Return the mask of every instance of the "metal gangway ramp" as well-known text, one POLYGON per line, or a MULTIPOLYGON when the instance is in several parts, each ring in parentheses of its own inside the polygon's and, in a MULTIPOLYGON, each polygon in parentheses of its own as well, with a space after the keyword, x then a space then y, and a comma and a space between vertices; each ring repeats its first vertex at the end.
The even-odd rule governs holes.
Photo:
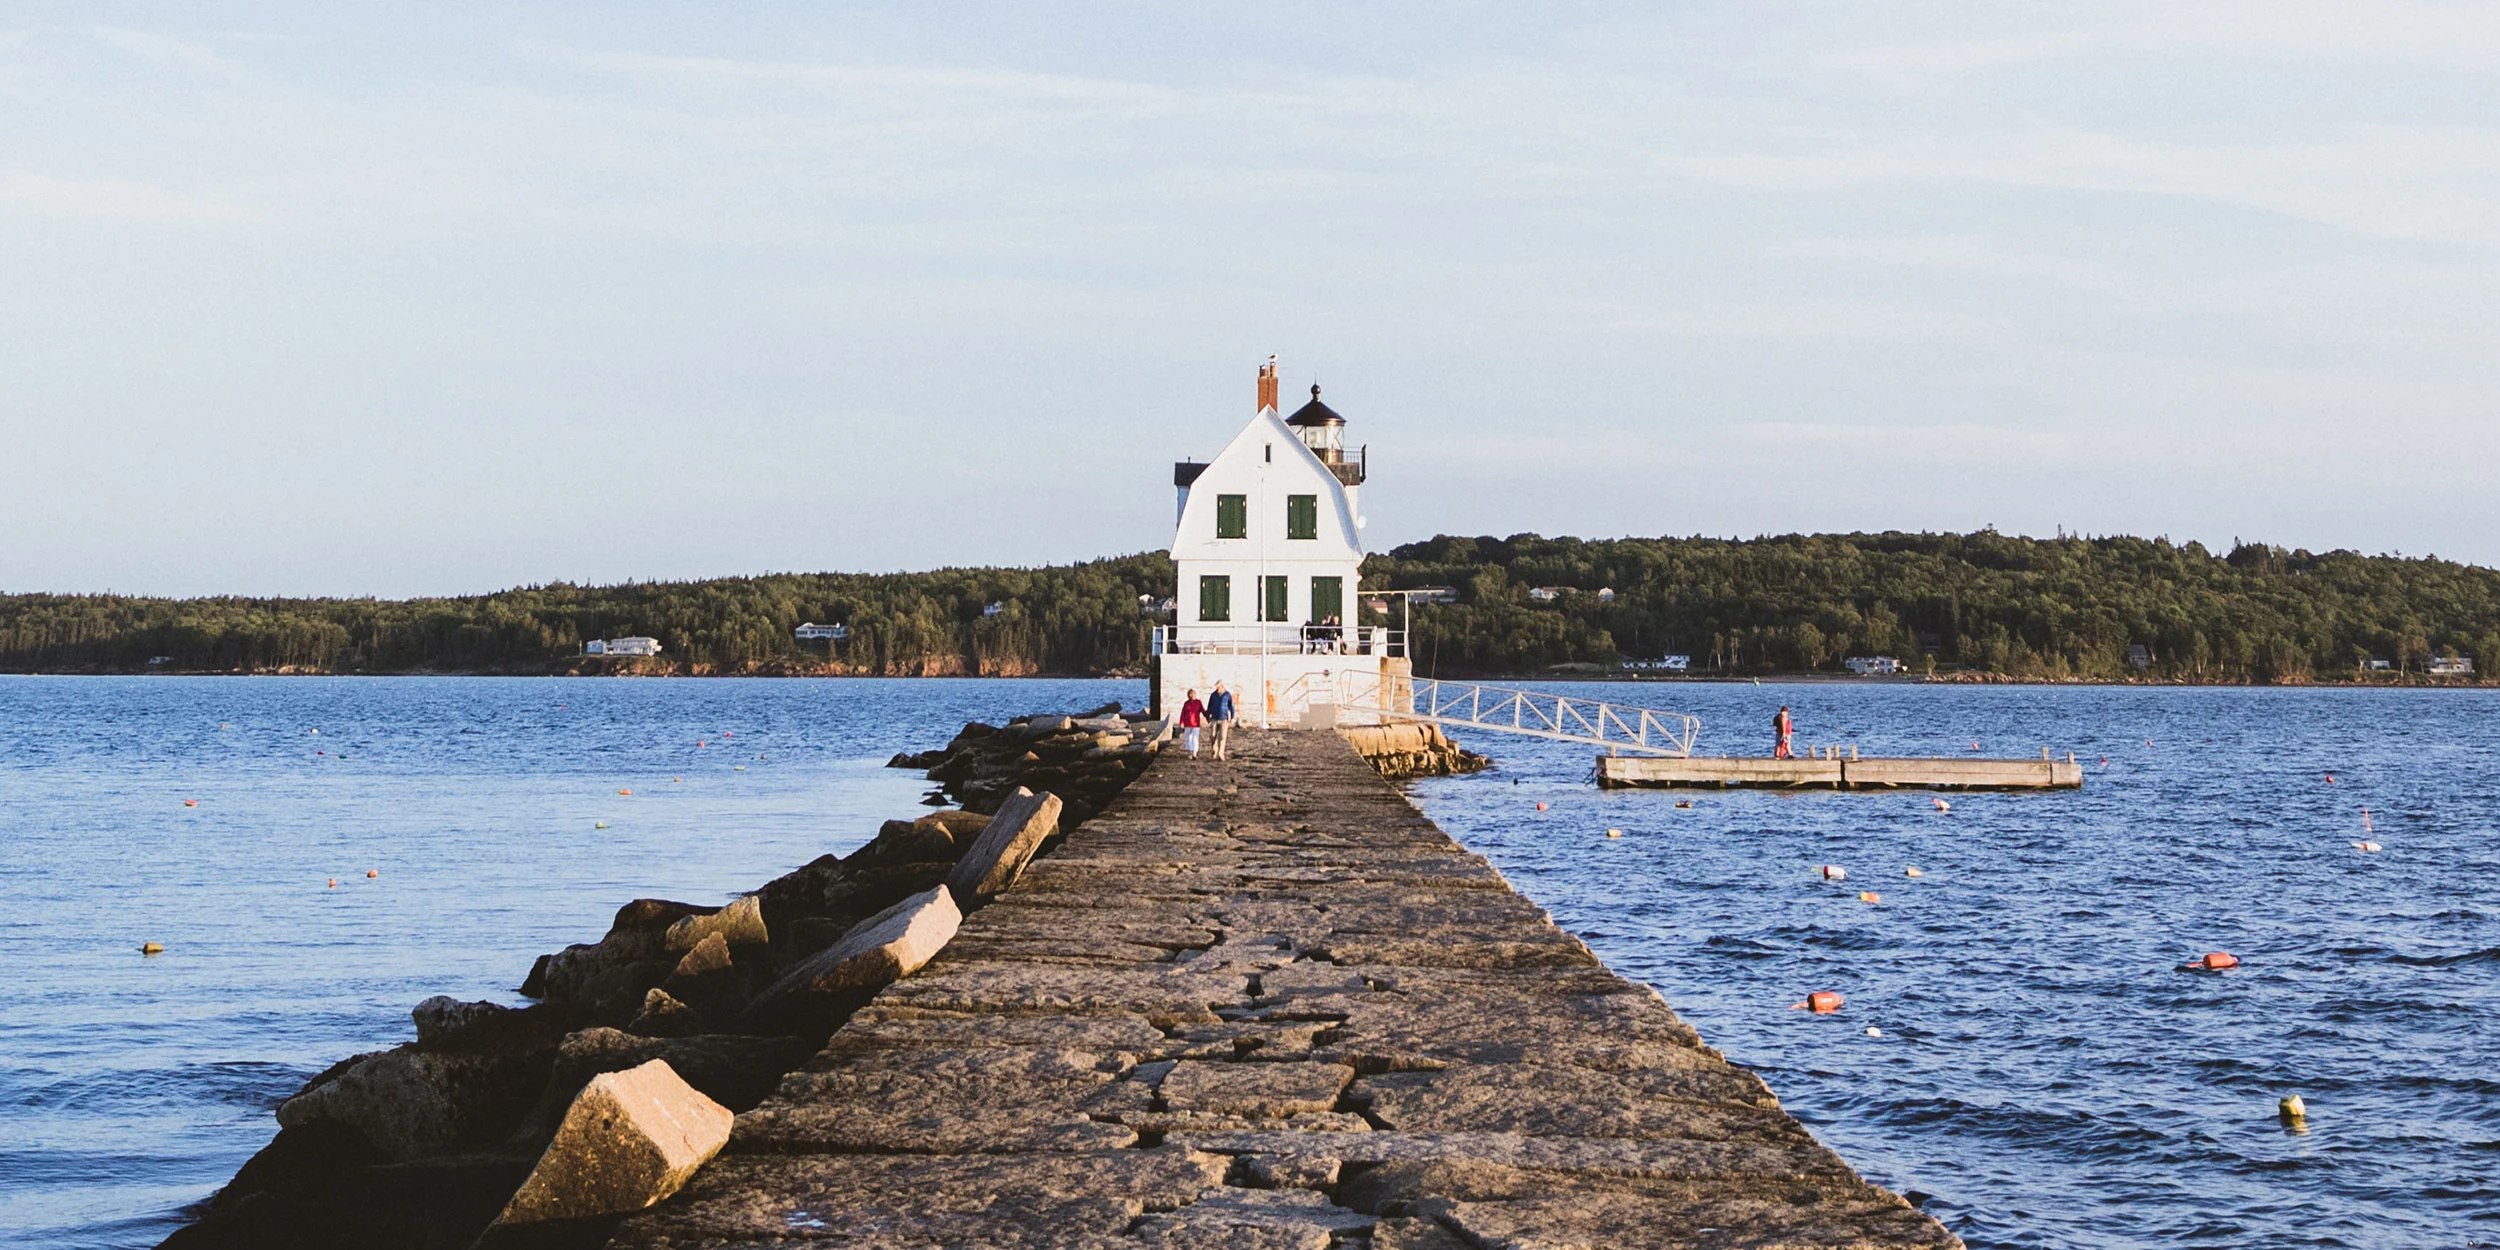
POLYGON ((1559 694, 1398 675, 1383 676, 1359 671, 1339 674, 1324 684, 1334 689, 1313 689, 1297 680, 1284 696, 1288 706, 1303 707, 1332 702, 1345 712, 1374 715, 1385 721, 1421 722, 1446 727, 1514 733, 1595 746, 1610 754, 1690 757, 1700 724, 1696 716, 1559 694))

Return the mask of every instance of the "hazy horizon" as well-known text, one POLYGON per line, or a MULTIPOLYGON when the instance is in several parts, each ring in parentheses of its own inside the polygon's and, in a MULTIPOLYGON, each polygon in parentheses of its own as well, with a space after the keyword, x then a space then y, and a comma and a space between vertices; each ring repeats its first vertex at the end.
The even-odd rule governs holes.
MULTIPOLYGON (((0 594, 74 595, 112 595, 133 598, 211 599, 215 598, 385 600, 477 598, 562 584, 597 589, 626 585, 662 585, 787 576, 877 576, 923 574, 953 569, 1041 568, 1121 558, 1164 550, 1156 547, 1077 557, 1069 560, 1026 564, 974 565, 955 563, 879 569, 833 568, 732 571, 667 578, 624 577, 595 581, 560 578, 536 579, 496 586, 387 595, 359 594, 295 595, 240 591, 208 591, 171 595, 113 589, 66 589, 47 587, 0 589, 0 594)), ((1939 531, 1825 531, 1749 535, 1612 535, 1536 534, 1543 539, 1591 542, 1700 541, 1754 542, 1797 537, 1824 538, 1939 531)), ((2077 534, 2032 535, 2000 530, 2005 537, 2043 541, 2127 538, 2172 542, 2180 548, 2203 540, 2165 535, 2077 534)), ((2363 557, 2444 560, 2477 568, 2493 567, 2432 553, 2364 552, 2349 548, 2316 548, 2310 554, 2350 551, 2363 557)), ((2202 544, 2215 559, 2229 554, 2233 542, 2268 543, 2263 537, 2242 535, 2218 544, 2202 544)), ((1404 541, 1415 542, 1439 536, 1510 539, 1535 532, 1518 530, 1506 535, 1467 534, 1445 531, 1404 541)), ((1370 554, 1387 554, 1390 548, 1374 548, 1370 554)))
POLYGON ((2488 349, 2500 317, 2500 9, 2430 4, 2351 5, 1748 5, 1402 8, 1283 5, 1246 17, 1139 5, 708 11, 646 5, 528 8, 27 4, 0 23, 0 333, 0 590, 401 598, 537 584, 1059 563, 1169 543, 1171 461, 1211 456, 1249 416, 1257 364, 1279 353, 1290 408, 1316 379, 1372 456, 1365 539, 1377 548, 1446 533, 1739 534, 1900 530, 2131 533, 2500 562, 2500 360, 2488 349))

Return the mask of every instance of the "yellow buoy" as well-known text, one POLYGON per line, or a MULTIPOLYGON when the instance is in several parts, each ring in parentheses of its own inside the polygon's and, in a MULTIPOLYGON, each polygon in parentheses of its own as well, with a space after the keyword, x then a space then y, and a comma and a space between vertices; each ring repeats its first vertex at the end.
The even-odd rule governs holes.
POLYGON ((1866 892, 1861 892, 1858 896, 1861 901, 1872 904, 1881 902, 1880 894, 1870 891, 1866 892))
POLYGON ((144 955, 153 955, 161 953, 164 949, 162 945, 153 941, 143 943, 139 950, 144 955))
POLYGON ((1911 878, 1918 878, 1923 875, 1920 869, 1914 866, 1905 868, 1905 876, 1911 878))
POLYGON ((1606 836, 1610 838, 1621 838, 1624 832, 1619 828, 1609 828, 1606 832, 1606 836))
POLYGON ((603 830, 609 828, 608 822, 595 822, 594 829, 603 830))

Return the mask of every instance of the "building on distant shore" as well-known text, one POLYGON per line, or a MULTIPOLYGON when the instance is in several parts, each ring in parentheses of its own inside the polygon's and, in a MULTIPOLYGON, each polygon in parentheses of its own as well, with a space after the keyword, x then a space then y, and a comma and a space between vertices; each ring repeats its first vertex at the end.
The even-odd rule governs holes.
POLYGON ((822 640, 829 641, 841 641, 848 638, 849 632, 845 624, 821 624, 809 622, 797 626, 793 632, 795 639, 802 641, 822 640))
POLYGON ((1572 592, 1576 588, 1564 586, 1542 586, 1533 588, 1528 592, 1531 600, 1542 602, 1552 602, 1572 592))
POLYGON ((1898 674, 1907 670, 1897 657, 1887 656, 1849 657, 1844 660, 1844 666, 1857 675, 1864 676, 1898 674))
POLYGON ((1691 657, 1687 654, 1669 654, 1653 659, 1628 659, 1621 661, 1620 666, 1625 671, 1661 671, 1682 673, 1689 671, 1691 657))
POLYGON ((2458 656, 2436 657, 2430 661, 2427 670, 2430 675, 2441 676, 2471 676, 2474 672, 2474 663, 2471 658, 2458 656))
POLYGON ((2370 671, 2391 671, 2394 667, 2393 661, 2389 659, 2380 657, 2370 657, 2365 664, 2365 668, 2370 671))
POLYGON ((584 645, 585 654, 616 656, 656 656, 662 651, 662 644, 655 638, 644 636, 631 636, 600 640, 589 640, 584 645))
POLYGON ((1186 689, 1205 697, 1219 679, 1235 694, 1242 722, 1260 725, 1309 717, 1358 717, 1354 705, 1377 705, 1384 675, 1407 673, 1402 632, 1360 621, 1360 488, 1367 477, 1367 448, 1348 455, 1344 418, 1322 402, 1316 385, 1308 402, 1289 417, 1280 413, 1276 364, 1272 356, 1259 373, 1255 415, 1210 462, 1176 462, 1177 522, 1171 550, 1177 576, 1175 621, 1154 631, 1153 695, 1159 713, 1175 713, 1186 689))
POLYGON ((1459 593, 1455 588, 1446 586, 1428 586, 1416 588, 1408 594, 1411 602, 1418 604, 1455 604, 1459 602, 1459 593))
POLYGON ((2126 661, 2131 668, 2140 672, 2150 668, 2153 661, 2148 647, 2142 644, 2131 644, 2127 650, 2126 661))

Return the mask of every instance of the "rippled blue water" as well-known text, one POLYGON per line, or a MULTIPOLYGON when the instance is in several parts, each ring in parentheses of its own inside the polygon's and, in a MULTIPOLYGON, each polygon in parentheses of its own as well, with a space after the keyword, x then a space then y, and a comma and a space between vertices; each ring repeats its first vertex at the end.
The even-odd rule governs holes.
POLYGON ((1945 813, 1926 795, 1724 793, 1595 791, 1587 749, 1487 734, 1467 740, 1499 757, 1496 772, 1417 785, 1423 807, 1623 972, 1652 982, 1711 1043, 1764 1075, 1789 1108, 1873 1180, 1933 1195, 1926 1206, 1975 1247, 2308 1246, 2453 1248, 2500 1239, 2500 699, 2490 692, 1680 684, 1580 689, 1702 715, 1702 754, 1766 754, 1776 707, 1793 706, 1802 742, 1856 744, 1867 755, 2074 752, 2088 765, 2082 793, 1951 796, 1945 813), (2238 953, 2243 967, 2225 974, 2184 974, 2175 965, 2207 950, 2238 953), (2305 1136, 2277 1123, 2277 1097, 2298 1092, 2310 1108, 2305 1136), (1791 1010, 1810 990, 1846 996, 1835 1016, 1791 1010))
MULTIPOLYGON (((1868 753, 2079 752, 2089 765, 2081 794, 1956 796, 1943 814, 1924 795, 1710 794, 1679 811, 1670 792, 1596 792, 1586 749, 1482 735, 1496 772, 1417 785, 1425 809, 1625 972, 1653 982, 1716 1046, 1764 1073, 1788 1105, 1872 1178, 1911 1191, 1976 1246, 2462 1246, 2500 1233, 2500 769, 2500 700, 2484 692, 1679 685, 1591 687, 1592 694, 1702 713, 1705 752, 1759 753, 1778 704, 1796 707, 1803 741, 1855 743, 1868 753), (2236 973, 2185 975, 2176 963, 2210 949, 2244 956, 2236 973), (2278 1126, 2274 1099, 2295 1091, 2312 1107, 2306 1137, 2278 1126), (1787 1009, 1813 988, 1848 996, 1834 1017, 1787 1009), (2354 852, 2366 803, 2383 852, 2354 852)), ((593 936, 635 894, 715 900, 825 852, 847 850, 918 800, 918 777, 878 767, 893 750, 940 742, 964 720, 1143 698, 1136 682, 0 678, 0 963, 11 975, 0 1021, 0 1245, 149 1246, 269 1137, 273 1102, 337 1057, 410 1037, 407 1007, 433 992, 506 999, 535 953, 593 936)))
POLYGON ((886 817, 914 814, 926 783, 881 764, 895 749, 943 743, 965 720, 1144 700, 1144 682, 0 677, 0 1198, 0 1246, 151 1247, 272 1135, 272 1107, 337 1058, 412 1038, 408 1007, 434 993, 509 1001, 536 953, 598 937, 621 902, 642 894, 714 902, 820 855, 859 846, 886 817))

